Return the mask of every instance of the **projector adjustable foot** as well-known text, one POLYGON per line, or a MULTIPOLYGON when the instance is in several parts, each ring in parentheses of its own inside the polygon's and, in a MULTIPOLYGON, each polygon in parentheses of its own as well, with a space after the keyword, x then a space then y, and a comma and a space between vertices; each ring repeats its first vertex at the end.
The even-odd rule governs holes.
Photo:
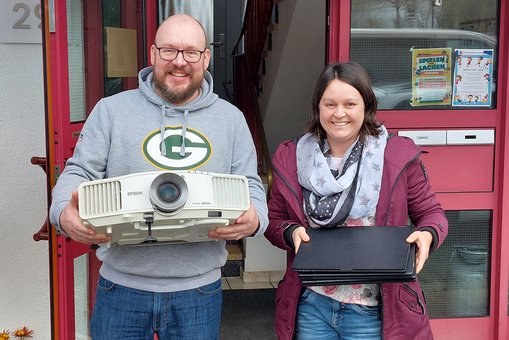
POLYGON ((145 243, 151 244, 159 241, 154 237, 152 235, 152 231, 151 229, 153 221, 153 214, 148 213, 144 215, 145 222, 147 226, 148 230, 147 229, 148 235, 144 241, 142 242, 145 243))
POLYGON ((147 243, 151 244, 157 242, 157 239, 150 235, 143 241, 143 243, 147 243))

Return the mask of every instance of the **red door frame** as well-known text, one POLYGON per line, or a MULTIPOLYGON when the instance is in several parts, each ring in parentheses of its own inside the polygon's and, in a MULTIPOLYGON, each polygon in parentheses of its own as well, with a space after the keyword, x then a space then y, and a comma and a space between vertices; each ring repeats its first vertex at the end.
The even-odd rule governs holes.
POLYGON ((494 254, 497 260, 497 270, 493 276, 495 283, 493 298, 497 303, 494 315, 495 322, 494 329, 494 333, 498 339, 509 339, 509 313, 508 309, 509 273, 509 250, 507 246, 509 242, 509 176, 506 176, 509 172, 509 131, 509 32, 507 28, 509 23, 509 0, 500 0, 499 47, 499 70, 498 74, 501 85, 499 89, 498 101, 497 106, 500 112, 497 117, 498 136, 497 141, 499 149, 495 162, 495 183, 494 183, 498 201, 498 209, 495 218, 497 222, 497 235, 494 254))
MULTIPOLYGON (((398 111, 386 110, 378 112, 378 119, 388 127, 417 129, 450 127, 459 128, 496 128, 494 176, 494 191, 482 193, 438 193, 439 198, 445 210, 493 209, 492 255, 490 316, 481 318, 436 319, 430 320, 436 339, 509 339, 508 296, 509 264, 509 248, 502 246, 509 244, 509 176, 503 176, 509 172, 509 148, 504 145, 509 142, 509 59, 508 29, 506 29, 509 19, 509 0, 499 0, 499 40, 498 53, 497 108, 492 110, 462 110, 460 115, 455 111, 440 110, 440 116, 434 110, 398 111)), ((328 62, 349 60, 351 1, 329 0, 328 62)))
MULTIPOLYGON (((43 0, 44 18, 45 99, 46 109, 47 139, 49 182, 49 190, 53 187, 56 178, 64 166, 65 160, 72 156, 74 147, 84 122, 71 123, 69 113, 70 109, 69 96, 66 0, 43 0)), ((50 255, 51 309, 52 323, 51 327, 52 339, 71 339, 75 337, 74 298, 74 281, 73 262, 76 257, 86 253, 93 257, 94 253, 89 247, 70 240, 56 233, 54 228, 51 228, 50 239, 50 255)), ((102 54, 95 53, 92 58, 89 50, 85 49, 87 54, 87 68, 96 72, 86 72, 86 111, 90 111, 91 107, 101 97, 103 78, 102 70, 96 65, 102 65, 102 54)), ((145 45, 148 51, 155 35, 157 23, 157 0, 145 0, 145 30, 147 38, 145 45)), ((102 11, 98 5, 99 1, 87 0, 83 11, 102 11)), ((90 261, 89 275, 95 283, 98 267, 94 261, 90 261)), ((89 31, 83 33, 94 35, 88 39, 99 38, 102 42, 102 29, 89 31)), ((95 288, 90 286, 90 292, 91 307, 95 294, 95 288)), ((97 16, 87 15, 97 21, 97 16)))

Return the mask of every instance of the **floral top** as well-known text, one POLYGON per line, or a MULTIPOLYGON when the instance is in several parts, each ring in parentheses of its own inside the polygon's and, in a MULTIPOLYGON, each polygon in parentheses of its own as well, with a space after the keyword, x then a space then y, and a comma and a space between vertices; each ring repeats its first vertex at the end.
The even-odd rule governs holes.
MULTIPOLYGON (((377 284, 354 284, 350 285, 317 286, 307 287, 310 289, 318 293, 343 303, 350 303, 371 306, 377 306, 379 303, 379 288, 377 284)), ((362 226, 370 226, 374 225, 375 217, 375 212, 374 210, 372 216, 356 219, 347 219, 344 224, 349 227, 362 226)), ((341 159, 337 159, 330 157, 327 158, 331 170, 336 171, 340 170, 341 159)))

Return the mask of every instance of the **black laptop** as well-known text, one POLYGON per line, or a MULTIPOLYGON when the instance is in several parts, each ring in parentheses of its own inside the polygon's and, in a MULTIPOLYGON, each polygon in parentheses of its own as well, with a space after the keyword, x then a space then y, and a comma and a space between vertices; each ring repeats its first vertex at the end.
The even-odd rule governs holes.
POLYGON ((415 266, 415 244, 409 244, 404 241, 413 231, 413 227, 401 226, 353 226, 347 227, 307 229, 310 239, 309 243, 302 243, 292 267, 299 275, 304 285, 324 285, 387 282, 397 282, 412 281, 416 279, 415 266))

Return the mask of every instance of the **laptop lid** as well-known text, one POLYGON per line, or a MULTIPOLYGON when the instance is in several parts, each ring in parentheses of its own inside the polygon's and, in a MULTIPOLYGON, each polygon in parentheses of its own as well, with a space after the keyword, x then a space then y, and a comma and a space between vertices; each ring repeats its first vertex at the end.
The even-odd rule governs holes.
POLYGON ((383 272, 379 271, 367 272, 343 272, 339 271, 333 272, 314 272, 312 271, 298 272, 298 275, 303 285, 340 285, 349 284, 372 283, 402 282, 415 281, 416 277, 415 262, 415 252, 411 251, 407 263, 407 270, 403 272, 383 272))
POLYGON ((363 226, 359 227, 317 228, 308 228, 307 231, 310 237, 310 242, 302 243, 293 264, 293 270, 302 273, 308 272, 317 273, 321 272, 330 274, 339 273, 372 273, 376 272, 387 273, 409 273, 408 265, 413 265, 415 257, 415 245, 406 243, 405 239, 413 232, 413 227, 401 226, 363 226))

